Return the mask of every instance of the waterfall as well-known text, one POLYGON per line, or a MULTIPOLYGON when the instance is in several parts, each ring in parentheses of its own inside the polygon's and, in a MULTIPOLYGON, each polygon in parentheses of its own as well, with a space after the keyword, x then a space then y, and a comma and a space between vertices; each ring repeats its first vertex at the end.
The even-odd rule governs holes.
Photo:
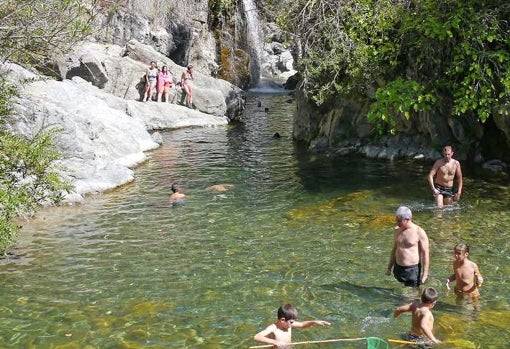
POLYGON ((247 23, 247 32, 250 51, 250 85, 255 87, 259 83, 261 75, 261 62, 262 46, 260 29, 257 9, 254 0, 242 0, 247 23))

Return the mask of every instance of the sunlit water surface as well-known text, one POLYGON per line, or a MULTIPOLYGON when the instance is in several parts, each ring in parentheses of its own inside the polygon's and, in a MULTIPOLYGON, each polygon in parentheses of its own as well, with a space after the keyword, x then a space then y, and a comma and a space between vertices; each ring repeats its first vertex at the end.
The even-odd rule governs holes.
MULTIPOLYGON (((414 209, 414 220, 428 232, 431 242, 431 284, 442 292, 435 310, 437 336, 448 342, 439 347, 504 348, 510 342, 509 279, 510 192, 508 186, 470 177, 466 170, 464 196, 459 205, 439 212, 432 207, 432 197, 425 179, 430 163, 377 161, 358 158, 332 160, 308 154, 291 143, 293 104, 285 94, 251 94, 248 99, 246 123, 225 128, 188 129, 163 133, 164 145, 150 154, 149 160, 137 169, 135 182, 105 194, 88 197, 83 205, 42 210, 34 220, 25 224, 15 256, 4 261, 1 267, 0 348, 246 348, 258 344, 251 339, 255 333, 276 320, 276 307, 290 301, 300 310, 299 319, 325 319, 334 325, 293 331, 294 341, 366 337, 397 338, 410 327, 410 317, 391 318, 394 308, 412 299, 413 292, 400 286, 392 277, 384 275, 391 247, 395 209, 402 203, 414 209), (456 305, 455 295, 447 293, 443 282, 451 272, 452 248, 462 240, 471 246, 471 259, 478 263, 486 280, 478 310, 471 304, 456 305), (171 208, 166 201, 173 181, 178 181, 189 198, 186 206, 171 208), (207 188, 221 183, 233 186, 222 193, 207 188), (279 140, 272 137, 277 131, 283 136, 279 140)), ((326 348, 366 348, 365 342, 322 344, 326 348)), ((301 345, 312 349, 319 345, 301 345)))

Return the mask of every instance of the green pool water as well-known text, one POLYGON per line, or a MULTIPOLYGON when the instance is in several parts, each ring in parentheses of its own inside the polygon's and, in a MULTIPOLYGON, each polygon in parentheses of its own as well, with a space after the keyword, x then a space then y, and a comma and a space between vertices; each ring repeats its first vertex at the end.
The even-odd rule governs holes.
MULTIPOLYGON (((431 284, 442 294, 434 311, 436 336, 448 342, 438 348, 505 348, 510 341, 509 280, 510 191, 507 183, 488 182, 465 173, 465 186, 460 204, 446 210, 436 211, 425 179, 432 163, 368 160, 363 158, 331 159, 309 154, 291 141, 293 104, 285 94, 250 94, 244 123, 223 128, 191 129, 163 132, 164 146, 149 154, 149 160, 136 169, 136 181, 110 192, 88 197, 84 204, 41 210, 31 222, 25 222, 15 252, 0 265, 0 348, 246 348, 257 345, 252 336, 275 320, 278 305, 289 302, 298 307, 299 319, 325 319, 333 325, 293 331, 293 341, 367 337, 397 338, 410 327, 410 316, 392 319, 393 309, 415 297, 412 291, 401 286, 385 272, 393 237, 394 211, 403 203, 414 211, 414 221, 425 229, 431 241, 431 284), (445 291, 444 279, 451 274, 452 248, 462 240, 471 246, 471 259, 477 262, 485 278, 480 305, 457 304, 454 295, 445 291), (189 198, 185 206, 171 207, 167 200, 172 182, 178 181, 189 198), (218 192, 207 188, 220 184, 233 185, 228 191, 218 192), (283 136, 279 139, 272 138, 275 131, 283 136), (256 98, 260 99, 264 107, 257 107, 256 98)), ((302 348, 366 348, 364 341, 298 346, 302 348)), ((392 348, 403 347, 393 342, 392 348)))

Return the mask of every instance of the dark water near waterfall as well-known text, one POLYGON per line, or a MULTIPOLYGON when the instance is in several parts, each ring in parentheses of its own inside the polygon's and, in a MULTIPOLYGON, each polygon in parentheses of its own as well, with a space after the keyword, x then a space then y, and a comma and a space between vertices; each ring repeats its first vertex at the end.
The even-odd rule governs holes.
MULTIPOLYGON (((437 347, 504 348, 510 341, 509 282, 510 190, 506 184, 487 182, 466 174, 462 203, 442 211, 434 210, 425 177, 432 164, 407 161, 379 161, 360 158, 331 159, 309 154, 291 142, 293 104, 284 93, 249 95, 246 123, 229 127, 179 130, 163 133, 164 145, 150 154, 149 160, 137 169, 135 182, 105 194, 89 197, 83 205, 43 209, 32 222, 26 222, 17 249, 19 257, 6 260, 0 267, 2 287, 0 293, 0 348, 246 348, 258 344, 252 340, 254 334, 275 320, 277 306, 289 301, 299 309, 300 319, 321 318, 334 323, 330 328, 316 327, 294 331, 294 341, 376 336, 395 339, 410 327, 410 317, 391 318, 394 308, 413 298, 413 293, 384 274, 391 248, 395 209, 402 203, 413 208, 415 222, 426 230, 431 241, 431 284, 442 292, 435 310, 435 334, 441 339, 455 341, 437 347), (469 303, 457 305, 454 294, 447 294, 443 281, 451 272, 452 248, 462 240, 471 246, 471 259, 478 263, 485 278, 479 308, 469 303), (185 206, 171 208, 166 201, 173 181, 178 181, 189 198, 185 206), (229 184, 229 190, 221 192, 208 189, 215 184, 229 184), (257 107, 256 98, 261 99, 262 107, 257 107), (271 137, 279 131, 281 139, 271 137)), ((299 348, 366 348, 365 342, 361 341, 318 345, 303 345, 299 348)))

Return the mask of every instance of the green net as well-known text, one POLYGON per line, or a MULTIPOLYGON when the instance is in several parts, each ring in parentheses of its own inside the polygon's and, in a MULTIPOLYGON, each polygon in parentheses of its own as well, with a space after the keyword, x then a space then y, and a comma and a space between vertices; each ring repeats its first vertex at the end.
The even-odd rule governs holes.
POLYGON ((384 339, 376 337, 368 337, 367 339, 366 337, 367 345, 367 349, 388 349, 389 347, 389 345, 384 339))

